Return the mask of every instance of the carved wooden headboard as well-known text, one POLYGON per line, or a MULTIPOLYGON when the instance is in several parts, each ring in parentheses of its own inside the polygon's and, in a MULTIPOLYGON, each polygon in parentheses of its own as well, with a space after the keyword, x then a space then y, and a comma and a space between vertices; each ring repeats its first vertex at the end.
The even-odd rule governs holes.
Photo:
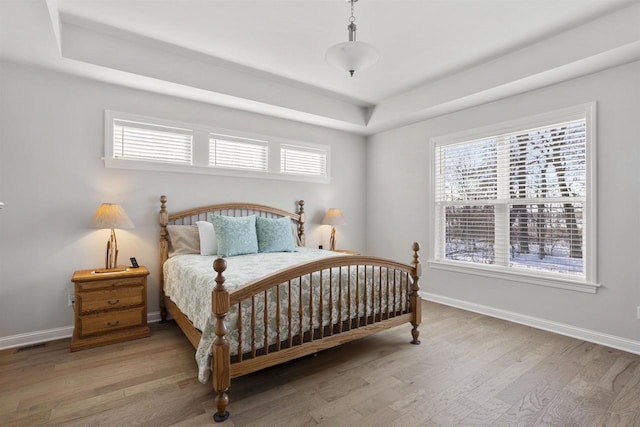
POLYGON ((297 227, 299 240, 304 246, 305 242, 304 227, 304 200, 297 201, 298 209, 298 213, 292 213, 281 209, 259 204, 247 203, 229 203, 208 205, 178 212, 169 214, 166 207, 167 197, 164 195, 160 197, 161 206, 160 211, 160 282, 161 298, 160 300, 161 306, 164 302, 164 284, 162 268, 164 262, 168 259, 169 245, 168 236, 166 228, 167 224, 186 225, 195 225, 197 221, 207 221, 212 214, 237 217, 242 216, 255 215, 260 217, 275 218, 289 216, 297 227))

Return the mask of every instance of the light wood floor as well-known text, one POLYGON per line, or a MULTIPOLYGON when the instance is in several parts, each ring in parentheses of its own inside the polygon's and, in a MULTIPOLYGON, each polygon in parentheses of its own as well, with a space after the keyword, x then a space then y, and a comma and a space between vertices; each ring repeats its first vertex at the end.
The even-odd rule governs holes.
MULTIPOLYGON (((410 345, 410 326, 404 326, 303 359, 233 380, 230 395, 231 418, 221 426, 463 426, 640 426, 640 356, 460 310, 425 302, 420 346, 410 345)), ((69 340, 59 340, 34 349, 0 351, 0 423, 4 426, 60 425, 79 426, 184 426, 213 425, 212 385, 197 382, 192 347, 174 323, 153 326, 150 338, 73 353, 69 353, 69 340)))

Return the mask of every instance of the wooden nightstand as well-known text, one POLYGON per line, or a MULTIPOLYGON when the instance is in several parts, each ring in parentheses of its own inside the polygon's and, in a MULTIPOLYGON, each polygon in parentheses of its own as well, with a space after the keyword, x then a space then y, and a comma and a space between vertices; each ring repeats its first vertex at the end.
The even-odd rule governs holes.
POLYGON ((118 342, 149 336, 150 332, 147 322, 147 277, 150 273, 143 265, 138 268, 130 268, 126 271, 113 273, 95 273, 95 270, 80 270, 75 272, 72 278, 75 289, 74 319, 75 326, 71 344, 71 351, 75 351, 118 342))

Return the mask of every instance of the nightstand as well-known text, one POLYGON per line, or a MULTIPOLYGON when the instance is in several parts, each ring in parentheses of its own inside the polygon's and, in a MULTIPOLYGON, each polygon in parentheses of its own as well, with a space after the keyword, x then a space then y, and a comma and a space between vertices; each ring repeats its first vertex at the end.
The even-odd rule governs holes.
POLYGON ((337 249, 333 251, 336 252, 347 255, 359 255, 361 254, 357 251, 347 250, 337 249))
POLYGON ((75 272, 71 280, 74 284, 75 293, 74 316, 74 332, 71 343, 71 351, 75 351, 149 336, 150 332, 147 322, 147 277, 150 273, 143 265, 138 268, 130 268, 123 272, 105 273, 95 273, 95 270, 80 270, 75 272))

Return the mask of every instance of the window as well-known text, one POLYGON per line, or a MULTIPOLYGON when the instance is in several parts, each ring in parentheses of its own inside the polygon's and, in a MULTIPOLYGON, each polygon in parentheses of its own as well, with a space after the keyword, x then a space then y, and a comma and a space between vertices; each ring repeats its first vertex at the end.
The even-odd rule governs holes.
POLYGON ((327 171, 327 150, 302 146, 282 145, 280 150, 281 156, 280 165, 282 173, 293 174, 316 176, 325 176, 327 171))
POLYGON ((228 135, 216 134, 211 134, 209 141, 209 166, 214 167, 221 167, 245 169, 259 171, 268 171, 268 145, 267 141, 245 138, 236 137, 228 135))
POLYGON ((145 161, 166 162, 190 165, 192 160, 192 134, 191 130, 124 120, 113 120, 113 159, 120 159, 145 161))
POLYGON ((528 119, 487 131, 478 131, 459 136, 439 138, 434 141, 434 237, 433 262, 454 267, 481 270, 486 274, 509 274, 511 278, 519 275, 522 280, 595 292, 595 245, 593 176, 595 167, 592 155, 594 143, 592 131, 593 106, 589 105, 528 119))
POLYGON ((105 111, 105 167, 165 171, 289 180, 330 183, 330 150, 328 146, 295 141, 227 129, 218 129, 205 126, 111 111, 105 111))

